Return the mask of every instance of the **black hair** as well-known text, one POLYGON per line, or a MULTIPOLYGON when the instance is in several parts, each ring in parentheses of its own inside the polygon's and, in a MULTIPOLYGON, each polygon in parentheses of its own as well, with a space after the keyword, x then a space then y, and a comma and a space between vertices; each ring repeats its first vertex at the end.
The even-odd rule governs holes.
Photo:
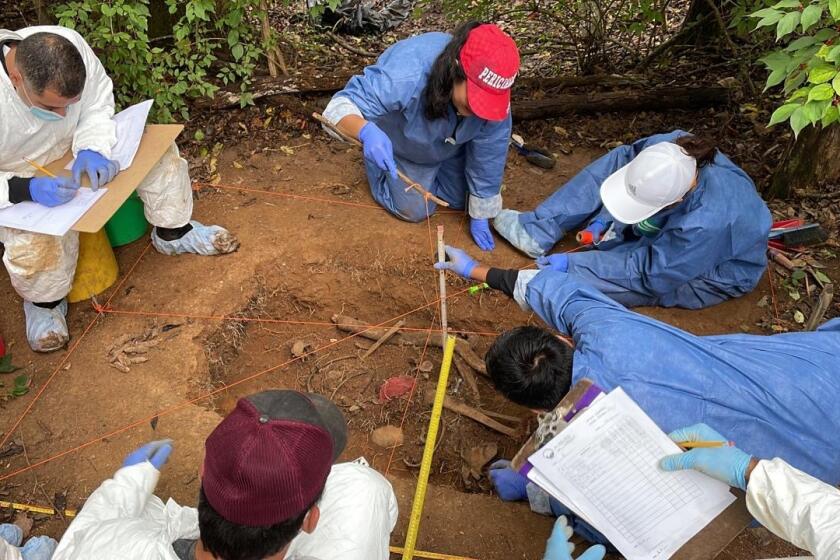
POLYGON ((570 389, 572 376, 573 349, 549 331, 535 326, 522 326, 504 332, 494 342, 485 357, 487 370, 497 390, 513 402, 532 409, 551 410, 556 406, 570 389))
POLYGON ((30 90, 37 95, 42 95, 46 88, 54 90, 63 98, 73 98, 81 94, 86 80, 86 70, 81 53, 68 39, 55 33, 39 32, 25 38, 17 44, 15 55, 15 63, 30 90))
POLYGON ((281 551, 298 535, 308 512, 320 500, 320 496, 298 516, 270 526, 246 526, 233 523, 225 519, 211 506, 202 487, 199 493, 198 510, 200 537, 203 548, 219 560, 262 560, 281 551))
POLYGON ((712 163, 717 153, 717 148, 714 142, 706 138, 692 135, 688 135, 677 138, 675 143, 683 149, 687 154, 695 159, 699 168, 712 163))
POLYGON ((452 38, 433 64, 423 95, 425 106, 424 112, 427 119, 433 120, 447 116, 454 85, 464 81, 466 77, 460 62, 460 54, 470 32, 482 23, 478 21, 472 21, 461 24, 452 34, 452 38))

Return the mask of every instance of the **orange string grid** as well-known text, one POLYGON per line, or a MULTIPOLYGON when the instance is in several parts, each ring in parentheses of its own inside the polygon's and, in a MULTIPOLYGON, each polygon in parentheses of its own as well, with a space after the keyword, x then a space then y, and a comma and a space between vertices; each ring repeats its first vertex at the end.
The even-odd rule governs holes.
MULTIPOLYGON (((37 402, 67 361, 68 361, 81 344, 85 337, 97 322, 101 314, 97 314, 90 322, 79 337, 64 356, 35 395, 30 401, 20 416, 10 429, 6 430, 5 434, 0 443, 0 449, 5 445, 37 402)), ((152 244, 148 243, 122 280, 112 292, 109 297, 105 305, 107 307, 131 275, 152 244)))
MULTIPOLYGON (((378 204, 336 200, 320 197, 305 195, 301 195, 285 192, 269 191, 263 190, 224 184, 215 184, 200 182, 195 182, 193 185, 193 190, 197 190, 203 187, 222 190, 246 192, 304 201, 316 202, 339 205, 379 210, 386 212, 388 211, 378 204)), ((464 213, 462 210, 456 210, 442 209, 436 212, 446 214, 464 213)))
MULTIPOLYGON (((86 448, 98 442, 122 433, 147 422, 154 418, 170 414, 185 407, 252 380, 314 354, 356 337, 369 330, 381 327, 439 303, 439 298, 378 324, 367 326, 362 330, 299 356, 203 394, 176 404, 92 439, 82 444, 65 450, 0 477, 0 481, 9 479, 48 463, 86 448)), ((152 245, 148 243, 102 307, 94 304, 99 313, 91 321, 62 359, 10 429, 6 431, 0 447, 4 445, 18 428, 67 361, 79 347, 98 319, 104 314, 108 313, 129 315, 194 317, 198 318, 242 320, 296 324, 313 324, 326 325, 326 322, 306 322, 271 319, 235 318, 220 316, 192 316, 181 314, 117 310, 111 308, 110 304, 152 245)), ((313 197, 234 187, 215 185, 207 185, 214 188, 225 188, 305 200, 359 206, 358 204, 313 197)), ((400 330, 428 331, 421 357, 421 362, 428 349, 428 343, 432 334, 442 330, 434 328, 437 318, 436 312, 428 329, 411 328, 407 327, 400 330)), ((431 217, 427 210, 426 220, 430 246, 430 252, 434 253, 434 241, 431 228, 431 217)), ((403 427, 415 392, 413 389, 406 402, 401 422, 403 427)), ((467 288, 448 296, 453 299, 467 292, 467 288)), ((392 463, 395 449, 392 449, 386 474, 392 463)), ((496 335, 497 333, 474 332, 483 335, 496 335)), ((377 205, 361 205, 362 206, 382 209, 377 205)), ((578 247, 566 252, 574 252, 582 247, 578 247)), ((533 268, 533 264, 523 268, 533 268)), ((466 221, 463 217, 460 225, 466 221)), ((454 331, 466 333, 471 331, 454 331)))
MULTIPOLYGON (((212 315, 190 314, 171 312, 149 312, 138 310, 126 310, 102 307, 97 307, 98 311, 104 314, 135 316, 161 318, 222 321, 245 322, 324 327, 346 326, 341 323, 336 323, 329 321, 304 321, 268 318, 243 317, 232 315, 212 315)), ((501 332, 493 331, 478 331, 449 329, 450 333, 456 334, 486 336, 498 336, 501 332)), ((413 327, 400 327, 397 331, 414 332, 427 332, 429 328, 413 327)), ((354 325, 354 327, 372 328, 377 326, 372 324, 364 325, 354 325)), ((442 329, 434 329, 433 332, 440 333, 442 329)))
MULTIPOLYGON (((0 477, 0 481, 9 479, 65 456, 76 452, 105 439, 113 437, 140 425, 146 424, 154 418, 166 416, 186 407, 253 380, 315 354, 359 336, 370 328, 349 335, 274 366, 252 374, 216 389, 172 405, 146 417, 133 421, 128 424, 92 439, 82 444, 63 451, 25 467, 4 475, 0 477)), ((380 328, 392 322, 437 304, 440 299, 436 299, 428 303, 372 327, 371 328, 380 328)), ((454 295, 466 293, 466 288, 454 295)))

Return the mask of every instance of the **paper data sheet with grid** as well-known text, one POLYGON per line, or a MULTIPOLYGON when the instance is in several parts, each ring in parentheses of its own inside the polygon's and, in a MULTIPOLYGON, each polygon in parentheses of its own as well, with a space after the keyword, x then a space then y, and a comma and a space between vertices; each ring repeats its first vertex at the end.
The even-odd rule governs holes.
POLYGON ((735 499, 725 484, 693 471, 670 473, 661 471, 658 466, 659 458, 681 451, 619 387, 592 405, 567 428, 530 458, 536 474, 532 480, 546 482, 544 489, 589 521, 611 541, 628 560, 660 560, 668 558, 726 508, 735 499))

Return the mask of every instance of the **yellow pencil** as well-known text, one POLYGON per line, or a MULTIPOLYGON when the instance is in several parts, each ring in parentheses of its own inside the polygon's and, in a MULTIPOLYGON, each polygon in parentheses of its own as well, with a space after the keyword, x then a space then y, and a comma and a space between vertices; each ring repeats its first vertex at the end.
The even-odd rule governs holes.
POLYGON ((39 171, 50 177, 55 178, 57 176, 42 166, 28 159, 24 158, 25 161, 34 168, 39 171))
POLYGON ((684 449, 699 448, 716 448, 728 446, 733 446, 733 442, 717 441, 682 441, 676 442, 678 446, 684 449))

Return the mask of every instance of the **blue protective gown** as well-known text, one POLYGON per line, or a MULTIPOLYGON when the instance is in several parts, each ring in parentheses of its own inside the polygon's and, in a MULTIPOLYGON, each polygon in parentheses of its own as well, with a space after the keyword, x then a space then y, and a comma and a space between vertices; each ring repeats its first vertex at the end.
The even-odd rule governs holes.
POLYGON ((816 332, 779 334, 766 336, 739 334, 712 336, 696 336, 656 320, 628 310, 593 288, 561 272, 542 271, 529 281, 525 293, 528 305, 548 324, 574 338, 573 384, 586 376, 607 391, 619 386, 666 432, 702 421, 732 440, 745 452, 767 459, 779 457, 799 469, 835 486, 840 482, 840 400, 840 317, 826 323, 816 332))
MULTIPOLYGON (((353 76, 343 90, 335 94, 333 101, 341 98, 348 99, 359 109, 366 120, 373 122, 388 135, 392 143, 398 168, 432 193, 445 200, 455 209, 469 208, 472 218, 493 218, 501 208, 500 191, 511 131, 511 118, 497 122, 488 121, 475 117, 458 117, 451 103, 446 118, 430 120, 425 117, 423 94, 433 63, 451 39, 450 34, 434 32, 420 35, 400 41, 388 48, 373 65, 365 68, 362 75, 353 76)), ((364 161, 373 197, 385 208, 400 218, 418 222, 434 212, 436 204, 430 202, 427 207, 422 197, 414 190, 405 191, 406 186, 400 179, 393 179, 371 162, 364 161)))
POLYGON ((615 221, 602 204, 599 193, 601 185, 608 176, 629 163, 645 148, 658 143, 673 140, 688 133, 677 130, 670 133, 652 136, 613 150, 588 166, 531 212, 521 214, 518 219, 527 232, 546 252, 569 231, 586 226, 595 218, 612 225, 616 238, 600 243, 595 250, 569 255, 569 275, 588 283, 627 307, 645 305, 669 307, 702 308, 748 293, 758 284, 766 267, 767 239, 772 220, 771 215, 747 174, 718 151, 713 163, 700 168, 697 187, 677 207, 660 212, 650 220, 662 229, 654 235, 638 234, 638 229, 615 221))

